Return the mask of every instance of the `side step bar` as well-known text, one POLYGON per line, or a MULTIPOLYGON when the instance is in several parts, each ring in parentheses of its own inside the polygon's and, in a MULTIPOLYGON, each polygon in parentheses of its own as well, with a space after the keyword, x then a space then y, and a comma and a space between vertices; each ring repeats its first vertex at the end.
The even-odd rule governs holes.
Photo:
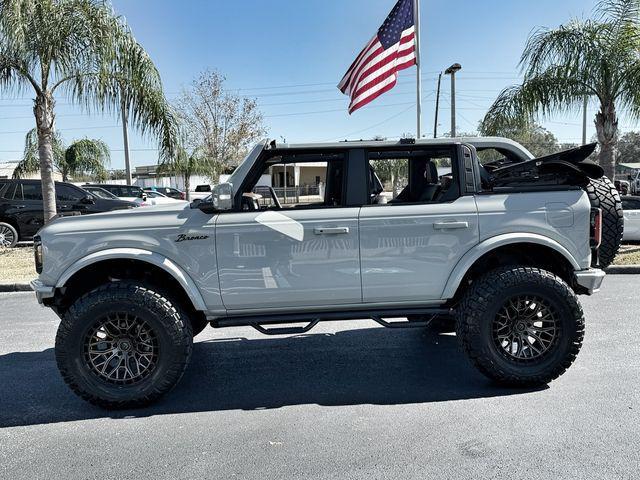
POLYGON ((271 335, 303 334, 309 331, 322 321, 338 321, 362 319, 370 319, 387 328, 407 328, 426 327, 438 315, 448 316, 452 314, 452 310, 448 308, 424 307, 420 308, 377 310, 360 310, 337 312, 320 312, 292 314, 275 314, 256 316, 236 316, 219 318, 211 320, 211 325, 215 328, 219 328, 243 326, 251 326, 262 334, 271 335), (389 318, 406 317, 412 315, 430 317, 423 321, 397 321, 389 322, 383 318, 389 318), (305 322, 306 326, 273 327, 269 328, 268 325, 282 325, 305 322))

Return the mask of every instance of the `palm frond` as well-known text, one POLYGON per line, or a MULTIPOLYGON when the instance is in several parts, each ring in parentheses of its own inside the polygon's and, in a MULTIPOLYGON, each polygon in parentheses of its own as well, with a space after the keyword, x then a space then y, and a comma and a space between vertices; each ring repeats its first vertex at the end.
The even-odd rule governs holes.
MULTIPOLYGON (((40 164, 38 148, 39 144, 37 132, 35 128, 29 131, 25 137, 25 145, 22 159, 15 168, 13 175, 14 178, 23 178, 27 175, 39 172, 40 168, 40 164)), ((64 157, 64 143, 61 135, 56 132, 53 136, 52 145, 54 160, 54 166, 59 171, 63 171, 64 157)))
POLYGON ((587 85, 579 81, 564 75, 563 67, 551 68, 537 76, 525 80, 522 85, 518 85, 506 88, 500 94, 487 113, 482 123, 482 129, 486 131, 497 131, 509 125, 524 125, 531 122, 537 116, 547 117, 555 113, 565 113, 578 109, 582 104, 585 94, 592 94, 587 85))
POLYGON ((100 140, 90 139, 85 138, 71 144, 65 151, 65 166, 67 175, 78 178, 90 177, 95 179, 102 180, 107 178, 107 167, 110 163, 110 150, 106 143, 100 140))

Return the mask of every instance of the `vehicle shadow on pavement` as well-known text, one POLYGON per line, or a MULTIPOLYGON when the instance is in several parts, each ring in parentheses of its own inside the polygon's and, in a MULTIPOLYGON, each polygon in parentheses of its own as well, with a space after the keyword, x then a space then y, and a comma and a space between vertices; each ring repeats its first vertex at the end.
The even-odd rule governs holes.
POLYGON ((56 368, 53 349, 38 352, 12 353, 0 356, 0 427, 19 426, 100 418, 127 418, 191 412, 204 412, 237 409, 253 410, 278 408, 283 406, 315 404, 328 406, 366 404, 390 405, 468 399, 527 393, 534 390, 501 388, 490 382, 477 372, 459 349, 454 336, 432 334, 419 329, 390 331, 382 328, 371 328, 327 334, 310 334, 291 337, 263 337, 258 339, 228 338, 205 341, 195 343, 191 364, 177 388, 156 404, 144 409, 109 412, 90 405, 76 397, 64 384, 56 368))

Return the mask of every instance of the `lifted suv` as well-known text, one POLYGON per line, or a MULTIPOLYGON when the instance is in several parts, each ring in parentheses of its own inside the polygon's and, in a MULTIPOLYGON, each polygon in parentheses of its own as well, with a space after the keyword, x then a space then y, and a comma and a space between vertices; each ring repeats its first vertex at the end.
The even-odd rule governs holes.
POLYGON ((64 380, 82 398, 109 409, 146 405, 170 390, 181 377, 189 361, 193 337, 209 324, 214 327, 251 326, 266 334, 305 333, 319 321, 370 318, 385 326, 428 327, 433 319, 455 318, 457 336, 472 362, 489 378, 511 385, 542 385, 561 375, 573 362, 583 341, 584 317, 576 295, 597 292, 605 274, 597 266, 602 227, 602 209, 593 208, 585 189, 603 174, 601 168, 585 159, 594 149, 590 146, 530 162, 523 148, 503 139, 449 140, 286 145, 265 142, 255 147, 226 183, 215 186, 210 197, 192 203, 86 217, 57 219, 40 231, 35 243, 39 279, 33 283, 39 301, 54 309, 62 319, 56 339, 56 359, 64 380), (481 166, 473 144, 483 151, 493 145, 502 156, 481 166), (305 327, 281 326, 306 321, 305 327))

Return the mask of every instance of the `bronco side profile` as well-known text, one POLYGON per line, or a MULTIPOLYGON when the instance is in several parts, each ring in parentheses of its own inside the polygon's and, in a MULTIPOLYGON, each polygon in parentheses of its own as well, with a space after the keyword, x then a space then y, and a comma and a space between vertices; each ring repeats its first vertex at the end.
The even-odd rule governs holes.
POLYGON ((586 159, 594 149, 593 144, 536 160, 522 147, 504 138, 340 142, 329 144, 282 145, 266 141, 256 146, 227 181, 214 187, 210 196, 187 205, 169 205, 82 217, 56 219, 40 231, 34 243, 38 279, 32 283, 39 301, 61 316, 55 347, 57 364, 66 383, 85 400, 109 409, 147 405, 177 385, 190 359, 193 337, 207 327, 251 326, 266 334, 294 334, 308 331, 321 320, 372 319, 386 327, 428 327, 434 319, 453 318, 461 346, 481 373, 500 383, 525 386, 549 383, 573 363, 583 341, 584 317, 577 295, 597 292, 605 275, 602 269, 617 251, 622 231, 620 200, 599 166, 586 159))

